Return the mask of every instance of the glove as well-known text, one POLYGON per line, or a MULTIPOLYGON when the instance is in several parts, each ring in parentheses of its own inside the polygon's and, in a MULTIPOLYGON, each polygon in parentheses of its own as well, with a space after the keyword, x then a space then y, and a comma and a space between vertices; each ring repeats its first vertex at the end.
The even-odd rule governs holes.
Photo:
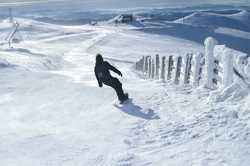
POLYGON ((122 76, 122 73, 120 72, 119 71, 119 76, 123 77, 122 76))

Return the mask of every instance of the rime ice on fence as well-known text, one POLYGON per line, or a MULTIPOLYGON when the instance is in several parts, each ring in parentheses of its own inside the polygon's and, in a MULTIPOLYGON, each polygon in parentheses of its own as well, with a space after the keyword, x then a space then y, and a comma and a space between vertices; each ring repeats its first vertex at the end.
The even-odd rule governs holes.
POLYGON ((142 71, 143 73, 146 72, 146 56, 143 56, 142 59, 142 71))
POLYGON ((201 77, 202 71, 202 62, 203 54, 201 53, 197 54, 194 55, 194 60, 193 75, 193 84, 194 86, 198 86, 200 83, 201 78, 202 76, 201 77))
POLYGON ((145 60, 144 65, 144 71, 146 75, 149 71, 149 63, 148 65, 149 61, 148 58, 149 60, 150 56, 146 56, 144 62, 145 60))
POLYGON ((164 82, 165 81, 165 77, 166 65, 166 58, 164 55, 162 58, 161 71, 161 78, 164 82))
POLYGON ((188 84, 190 81, 191 70, 191 66, 192 56, 194 55, 190 54, 187 54, 185 59, 185 63, 184 76, 184 84, 188 84))
POLYGON ((155 78, 155 64, 154 59, 151 59, 151 78, 155 78))
POLYGON ((148 77, 151 78, 152 72, 151 74, 152 71, 151 58, 150 56, 148 59, 148 77))
POLYGON ((231 49, 233 55, 237 55, 235 56, 234 57, 234 66, 237 71, 241 73, 242 76, 246 78, 249 77, 250 79, 250 55, 248 55, 245 53, 244 53, 234 50, 231 49))
POLYGON ((225 48, 224 53, 222 57, 223 71, 222 83, 223 81, 223 86, 226 87, 232 84, 233 82, 233 72, 234 74, 233 67, 233 62, 234 56, 232 55, 232 51, 228 49, 226 49, 225 48))
POLYGON ((176 65, 175 76, 174 83, 177 84, 179 83, 179 81, 181 73, 182 58, 183 57, 178 57, 176 61, 176 65))
POLYGON ((171 54, 168 58, 168 63, 167 76, 167 80, 170 80, 172 76, 172 72, 174 63, 173 57, 171 54))
POLYGON ((214 53, 216 60, 216 75, 217 77, 215 78, 218 85, 220 82, 221 86, 222 87, 226 87, 232 84, 233 83, 234 67, 234 57, 232 52, 233 50, 229 48, 228 48, 224 45, 217 45, 214 49, 214 53))
POLYGON ((136 64, 136 70, 140 71, 147 76, 152 79, 159 79, 159 77, 163 80, 173 81, 175 84, 179 84, 181 79, 185 85, 192 83, 195 86, 201 85, 200 84, 202 76, 206 87, 210 89, 221 87, 225 88, 233 83, 234 79, 233 74, 234 76, 235 71, 243 73, 243 76, 249 74, 250 69, 250 65, 246 65, 249 63, 248 60, 244 60, 249 57, 246 54, 229 48, 224 45, 217 45, 218 42, 214 39, 209 37, 204 41, 205 47, 205 59, 203 53, 195 54, 190 54, 190 53, 185 56, 173 56, 173 55, 161 57, 161 66, 160 63, 160 58, 158 54, 152 57, 148 56, 142 57, 136 64))
POLYGON ((160 61, 159 56, 160 55, 156 54, 155 61, 155 71, 156 69, 155 74, 156 79, 159 79, 159 75, 160 65, 160 61))
POLYGON ((206 69, 206 73, 207 75, 205 79, 206 79, 205 86, 208 88, 214 88, 213 82, 214 74, 213 69, 214 71, 214 60, 215 62, 214 53, 214 47, 216 46, 218 42, 214 39, 212 37, 208 37, 205 41, 204 43, 205 45, 205 59, 206 69))

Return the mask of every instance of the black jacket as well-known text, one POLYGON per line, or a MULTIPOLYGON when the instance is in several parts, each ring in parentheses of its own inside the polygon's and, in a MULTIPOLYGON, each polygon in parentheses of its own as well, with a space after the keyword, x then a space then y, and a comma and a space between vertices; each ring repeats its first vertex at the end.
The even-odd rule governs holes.
POLYGON ((95 69, 95 75, 99 85, 99 87, 102 87, 102 83, 109 82, 113 78, 110 73, 109 70, 113 71, 114 72, 121 76, 122 76, 122 73, 117 69, 113 66, 108 63, 107 61, 103 61, 102 63, 96 64, 95 69))

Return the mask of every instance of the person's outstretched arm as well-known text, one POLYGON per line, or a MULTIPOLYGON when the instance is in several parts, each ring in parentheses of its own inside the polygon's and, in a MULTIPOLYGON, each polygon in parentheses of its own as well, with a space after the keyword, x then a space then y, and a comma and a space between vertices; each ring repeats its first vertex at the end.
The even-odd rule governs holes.
POLYGON ((116 68, 107 62, 106 63, 108 66, 108 68, 122 77, 122 73, 116 68))
POLYGON ((103 85, 102 81, 100 79, 96 70, 96 67, 95 69, 95 75, 98 82, 99 87, 102 87, 103 85))

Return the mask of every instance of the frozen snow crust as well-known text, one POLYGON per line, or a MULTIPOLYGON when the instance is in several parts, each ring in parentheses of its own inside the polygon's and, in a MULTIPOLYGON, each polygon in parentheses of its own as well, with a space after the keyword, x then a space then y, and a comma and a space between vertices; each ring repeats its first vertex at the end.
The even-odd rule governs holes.
MULTIPOLYGON (((174 22, 177 18, 171 21, 146 19, 137 20, 140 24, 123 24, 115 25, 109 22, 103 21, 94 26, 88 24, 80 25, 63 25, 56 22, 51 23, 39 21, 32 16, 21 15, 14 19, 20 23, 20 31, 23 41, 19 43, 14 43, 10 49, 4 39, 12 29, 6 18, 2 19, 0 23, 0 76, 0 165, 7 166, 101 166, 123 166, 127 165, 136 166, 174 166, 178 165, 195 166, 211 165, 242 166, 248 166, 250 162, 250 129, 249 90, 247 85, 239 81, 234 85, 226 88, 221 100, 211 100, 211 96, 219 96, 215 92, 202 87, 177 86, 170 82, 152 81, 145 80, 133 70, 133 64, 143 55, 184 55, 189 52, 204 52, 203 39, 208 33, 220 41, 224 39, 222 43, 249 54, 249 49, 245 42, 250 40, 245 34, 243 38, 228 32, 236 32, 249 33, 249 31, 232 27, 219 27, 214 29, 199 27, 192 21, 192 25, 174 22), (132 97, 130 104, 120 106, 113 90, 107 87, 98 88, 93 71, 96 53, 101 53, 108 61, 119 68, 123 74, 122 80, 125 91, 132 97)), ((238 18, 243 12, 230 13, 230 17, 238 18)), ((190 18, 198 16, 195 12, 188 16, 186 14, 183 19, 190 18)), ((244 69, 244 76, 249 78, 249 67, 244 69)))

